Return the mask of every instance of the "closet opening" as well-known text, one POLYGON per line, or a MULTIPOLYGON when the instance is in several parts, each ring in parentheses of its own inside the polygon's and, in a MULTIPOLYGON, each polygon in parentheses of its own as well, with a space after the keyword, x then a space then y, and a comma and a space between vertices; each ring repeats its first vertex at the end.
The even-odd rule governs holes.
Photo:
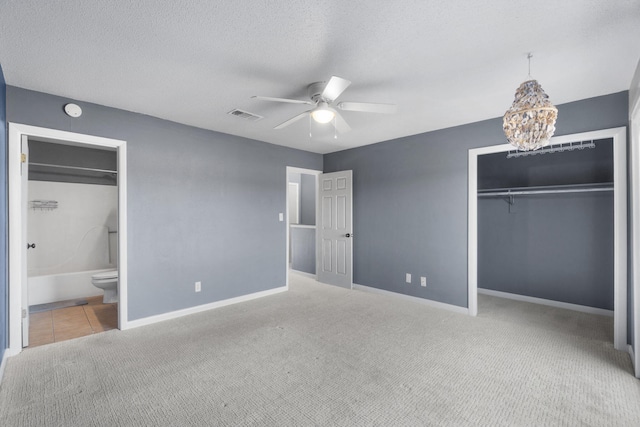
POLYGON ((515 317, 531 316, 532 321, 549 322, 549 327, 569 327, 570 320, 563 322, 558 308, 600 316, 594 324, 606 341, 613 341, 616 349, 626 350, 626 256, 626 128, 614 129, 553 138, 549 147, 536 154, 516 152, 508 145, 469 150, 469 311, 473 316, 486 310, 513 307, 515 317), (507 301, 514 300, 535 303, 525 306, 507 301), (525 308, 532 313, 516 312, 525 308))
MULTIPOLYGON (((511 157, 503 152, 478 156, 478 293, 551 305, 613 317, 614 242, 613 225, 613 148, 611 139, 589 141, 589 148, 583 148, 586 144, 575 145, 575 149, 542 154, 511 157)), ((477 310, 483 311, 480 302, 477 310)))

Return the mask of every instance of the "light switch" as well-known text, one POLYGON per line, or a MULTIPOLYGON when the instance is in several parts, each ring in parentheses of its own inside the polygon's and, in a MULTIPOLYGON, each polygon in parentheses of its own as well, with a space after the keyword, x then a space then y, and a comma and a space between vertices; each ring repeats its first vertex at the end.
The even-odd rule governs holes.
POLYGON ((279 220, 280 222, 284 221, 284 215, 283 213, 279 213, 279 220))

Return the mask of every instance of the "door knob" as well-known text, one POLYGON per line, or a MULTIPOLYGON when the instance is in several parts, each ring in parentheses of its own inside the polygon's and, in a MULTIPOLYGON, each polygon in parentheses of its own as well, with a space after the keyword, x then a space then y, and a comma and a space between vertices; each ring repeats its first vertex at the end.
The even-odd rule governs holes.
POLYGON ((31 244, 27 243, 27 249, 34 248, 36 247, 36 244, 34 243, 31 244))
POLYGON ((348 238, 355 236, 352 234, 354 233, 348 233, 344 236, 348 238))

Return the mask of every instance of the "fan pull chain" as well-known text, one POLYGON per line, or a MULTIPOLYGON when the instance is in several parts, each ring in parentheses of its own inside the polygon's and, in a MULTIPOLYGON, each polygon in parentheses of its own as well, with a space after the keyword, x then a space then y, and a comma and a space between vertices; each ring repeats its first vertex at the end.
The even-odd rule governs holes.
POLYGON ((309 138, 312 139, 312 118, 310 114, 309 115, 309 138))
POLYGON ((337 139, 337 118, 335 114, 333 120, 334 121, 333 126, 334 124, 334 139, 337 139))

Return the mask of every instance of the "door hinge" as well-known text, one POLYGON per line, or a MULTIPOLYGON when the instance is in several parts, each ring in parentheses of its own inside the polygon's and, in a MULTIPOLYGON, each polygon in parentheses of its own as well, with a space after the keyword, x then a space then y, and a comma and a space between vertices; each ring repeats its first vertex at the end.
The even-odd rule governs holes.
POLYGON ((23 319, 27 317, 27 311, 26 309, 22 309, 22 317, 23 319))
POLYGON ((26 163, 27 161, 27 155, 25 153, 21 153, 21 163, 26 163))

